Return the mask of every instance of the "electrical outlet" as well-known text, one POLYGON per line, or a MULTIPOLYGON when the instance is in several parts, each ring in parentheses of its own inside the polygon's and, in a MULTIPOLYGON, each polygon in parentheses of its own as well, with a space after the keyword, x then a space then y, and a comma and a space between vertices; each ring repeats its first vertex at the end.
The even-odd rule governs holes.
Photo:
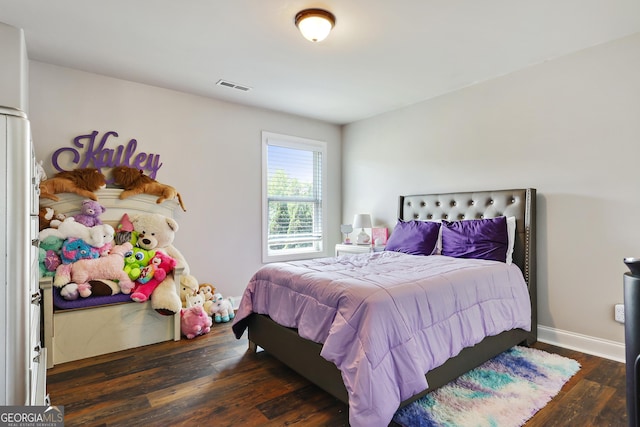
POLYGON ((614 309, 614 320, 620 323, 624 323, 625 319, 624 304, 615 304, 614 309))

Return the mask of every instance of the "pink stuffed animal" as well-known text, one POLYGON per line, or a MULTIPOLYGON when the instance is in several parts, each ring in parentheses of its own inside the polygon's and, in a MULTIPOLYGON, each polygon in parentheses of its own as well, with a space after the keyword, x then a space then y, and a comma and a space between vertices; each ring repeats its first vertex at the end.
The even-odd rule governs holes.
POLYGON ((67 265, 63 264, 58 267, 54 281, 54 286, 61 287, 71 282, 75 282, 78 286, 78 291, 81 297, 87 297, 91 295, 91 289, 90 280, 103 279, 118 280, 121 292, 125 294, 129 294, 134 285, 124 270, 124 254, 133 248, 129 241, 121 245, 117 245, 113 247, 108 255, 93 259, 83 259, 67 265))
POLYGON ((165 279, 167 275, 173 271, 177 263, 175 259, 160 251, 157 251, 146 267, 142 269, 140 276, 136 281, 136 285, 134 291, 131 295, 131 299, 138 302, 142 302, 147 301, 152 293, 158 286, 165 279))
POLYGON ((181 331, 188 339, 192 339, 199 335, 205 334, 209 332, 212 325, 212 319, 207 315, 202 306, 196 305, 186 309, 182 309, 180 313, 181 319, 181 331))
POLYGON ((96 201, 89 199, 87 199, 82 202, 81 209, 81 213, 77 214, 73 216, 77 222, 82 224, 88 227, 92 227, 96 225, 100 225, 103 223, 99 217, 102 213, 106 211, 106 208, 96 201))

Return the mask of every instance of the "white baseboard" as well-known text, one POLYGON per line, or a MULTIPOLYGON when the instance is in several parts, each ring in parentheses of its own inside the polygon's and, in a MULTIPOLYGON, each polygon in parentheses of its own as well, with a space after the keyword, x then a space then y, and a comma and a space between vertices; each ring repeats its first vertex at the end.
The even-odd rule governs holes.
POLYGON ((242 296, 242 295, 240 296, 235 296, 231 297, 233 304, 234 311, 235 310, 237 310, 239 306, 242 296))
POLYGON ((623 343, 597 338, 576 333, 538 325, 538 340, 545 343, 577 351, 620 362, 625 363, 625 345, 623 343))

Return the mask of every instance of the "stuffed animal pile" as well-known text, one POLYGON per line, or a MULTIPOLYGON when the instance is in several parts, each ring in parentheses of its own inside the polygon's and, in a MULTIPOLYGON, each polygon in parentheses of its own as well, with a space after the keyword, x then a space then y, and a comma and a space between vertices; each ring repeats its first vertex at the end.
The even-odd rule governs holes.
POLYGON ((216 288, 209 284, 202 284, 197 291, 193 292, 188 288, 185 297, 186 308, 181 309, 181 326, 182 334, 189 339, 192 339, 199 335, 208 333, 213 323, 228 322, 235 317, 232 298, 223 298, 220 293, 213 293, 216 288))
POLYGON ((122 245, 115 246, 104 256, 96 258, 81 259, 71 263, 58 266, 53 284, 58 287, 62 287, 70 283, 77 285, 77 290, 80 296, 84 298, 91 296, 91 289, 90 280, 101 279, 117 280, 122 293, 129 294, 134 285, 124 270, 124 254, 132 248, 131 244, 127 242, 122 245))
MULTIPOLYGON (((41 207, 39 218, 39 267, 41 277, 52 277, 54 286, 60 289, 60 295, 68 301, 97 295, 130 294, 131 300, 138 302, 150 301, 153 309, 164 315, 180 314, 182 334, 189 339, 208 333, 214 323, 229 322, 234 316, 232 299, 223 297, 212 284, 201 284, 192 276, 186 258, 172 245, 179 226, 174 219, 154 213, 123 215, 117 228, 103 222, 100 217, 106 210, 100 203, 95 192, 106 187, 106 178, 98 169, 86 168, 57 173, 49 180, 40 163, 39 181, 41 198, 58 201, 57 193, 74 193, 84 198, 77 214, 66 216, 49 207, 41 207), (176 285, 173 272, 181 268, 180 293, 176 292, 176 285)), ((158 182, 144 175, 140 170, 123 166, 112 169, 115 183, 123 188, 120 199, 143 193, 158 196, 156 203, 176 198, 184 211, 181 195, 172 187, 158 182)))
POLYGON ((54 286, 65 289, 60 293, 67 299, 85 298, 93 294, 88 280, 118 282, 118 292, 131 295, 132 301, 143 302, 151 299, 153 308, 162 314, 171 315, 180 313, 183 305, 176 291, 172 273, 176 267, 184 268, 186 273, 183 279, 195 281, 188 273, 188 265, 182 255, 172 244, 178 226, 177 221, 159 214, 123 215, 123 223, 118 228, 119 241, 115 241, 116 230, 110 225, 102 223, 98 215, 106 210, 90 200, 84 200, 82 211, 91 218, 92 227, 77 221, 77 216, 72 216, 53 224, 58 228, 48 227, 39 232, 39 238, 42 243, 40 266, 42 276, 54 276, 54 286))
MULTIPOLYGON (((45 277, 54 277, 54 284, 61 288, 73 281, 73 285, 60 293, 69 300, 77 299, 80 295, 85 296, 92 294, 86 281, 81 281, 80 293, 76 282, 84 277, 80 271, 81 261, 92 260, 107 256, 111 253, 114 230, 112 226, 100 222, 93 226, 87 226, 79 222, 73 217, 64 218, 60 216, 64 220, 56 219, 53 210, 45 207, 45 219, 49 226, 42 229, 39 233, 39 260, 40 276, 45 277)), ((107 279, 120 279, 120 274, 115 274, 111 277, 103 277, 107 279)), ((87 201, 93 203, 92 199, 87 201)))

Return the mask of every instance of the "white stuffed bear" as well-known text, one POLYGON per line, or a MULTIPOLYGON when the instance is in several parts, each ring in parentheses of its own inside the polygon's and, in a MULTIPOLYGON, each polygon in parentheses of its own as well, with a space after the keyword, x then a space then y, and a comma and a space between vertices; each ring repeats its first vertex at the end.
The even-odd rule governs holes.
POLYGON ((50 236, 55 236, 63 239, 74 238, 80 239, 92 246, 98 248, 102 247, 106 244, 112 242, 114 238, 115 232, 114 228, 110 225, 106 224, 102 224, 91 227, 88 227, 78 222, 72 217, 68 217, 58 224, 56 228, 46 228, 39 232, 39 240, 42 241, 50 236))
MULTIPOLYGON (((177 261, 176 268, 184 268, 183 274, 188 275, 190 272, 189 265, 179 250, 172 245, 178 226, 177 222, 173 219, 159 214, 140 214, 134 215, 130 218, 134 231, 138 232, 137 246, 147 250, 161 250, 177 261)), ((176 288, 173 274, 169 274, 157 287, 151 295, 152 308, 164 315, 171 315, 179 313, 182 307, 182 302, 176 288)))

